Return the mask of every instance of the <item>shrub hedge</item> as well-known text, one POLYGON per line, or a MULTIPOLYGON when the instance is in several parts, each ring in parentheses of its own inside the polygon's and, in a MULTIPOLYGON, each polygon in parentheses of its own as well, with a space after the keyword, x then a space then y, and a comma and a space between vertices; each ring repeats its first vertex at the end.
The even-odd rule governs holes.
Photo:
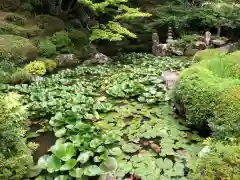
POLYGON ((233 137, 240 137, 240 67, 240 62, 236 57, 239 52, 227 55, 215 56, 207 58, 189 68, 184 70, 180 75, 180 80, 176 83, 172 93, 174 102, 183 106, 185 111, 186 118, 186 122, 199 128, 203 127, 207 124, 211 129, 214 136, 218 138, 233 137))

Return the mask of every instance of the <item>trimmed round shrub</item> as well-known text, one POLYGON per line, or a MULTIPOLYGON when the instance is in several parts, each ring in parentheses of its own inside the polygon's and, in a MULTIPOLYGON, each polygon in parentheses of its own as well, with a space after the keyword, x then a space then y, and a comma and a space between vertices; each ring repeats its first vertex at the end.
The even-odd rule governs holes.
POLYGON ((50 40, 56 45, 57 50, 60 50, 62 52, 69 52, 69 48, 70 48, 72 44, 71 40, 68 35, 68 32, 64 31, 61 31, 57 32, 52 36, 50 40))
POLYGON ((56 69, 57 65, 57 64, 54 60, 48 59, 38 59, 38 61, 40 61, 44 62, 47 72, 52 72, 56 69))
POLYGON ((11 83, 16 84, 27 83, 31 81, 32 77, 30 73, 24 69, 18 69, 17 71, 12 74, 10 80, 11 78, 11 83))
POLYGON ((240 147, 238 144, 228 145, 218 142, 208 147, 210 151, 206 153, 203 154, 196 162, 196 167, 193 168, 193 172, 190 175, 190 179, 193 180, 217 180, 215 179, 224 180, 239 180, 240 178, 240 172, 239 168, 240 160, 240 147))
POLYGON ((13 14, 10 14, 6 15, 4 19, 8 22, 15 24, 20 26, 25 24, 26 20, 26 19, 21 16, 17 14, 11 13, 13 14))
POLYGON ((0 35, 0 59, 12 60, 13 61, 18 63, 22 63, 31 60, 36 59, 36 58, 38 54, 37 49, 30 40, 19 36, 9 35, 0 35))
POLYGON ((25 68, 29 73, 33 75, 37 75, 41 76, 45 74, 46 72, 46 70, 45 63, 41 61, 34 61, 30 62, 27 66, 26 64, 25 68))
POLYGON ((60 19, 56 17, 48 15, 40 15, 36 17, 36 21, 38 26, 42 29, 44 29, 45 34, 47 35, 51 35, 56 32, 59 31, 64 30, 65 26, 64 22, 60 19))
POLYGON ((0 83, 6 84, 10 82, 11 81, 11 77, 10 73, 0 70, 0 83))
POLYGON ((68 33, 68 35, 71 40, 74 44, 74 45, 78 46, 82 46, 88 44, 89 40, 88 36, 82 31, 75 29, 71 29, 68 33))
POLYGON ((47 57, 51 57, 57 54, 56 45, 51 42, 51 41, 47 39, 42 39, 44 40, 40 40, 38 46, 39 54, 40 52, 41 56, 47 57))
POLYGON ((25 37, 27 37, 27 34, 24 28, 20 26, 14 24, 8 23, 1 23, 0 26, 0 34, 8 34, 20 36, 25 37))
POLYGON ((180 75, 180 80, 175 85, 173 92, 173 99, 174 103, 181 105, 185 111, 186 119, 186 124, 193 125, 199 128, 203 127, 207 125, 211 128, 213 135, 218 138, 233 137, 240 137, 240 66, 240 62, 231 54, 219 57, 217 56, 211 59, 207 59, 183 71, 180 75))
POLYGON ((214 57, 221 56, 227 53, 227 51, 215 49, 207 49, 199 51, 194 55, 193 60, 194 62, 198 62, 204 59, 211 58, 214 56, 214 57))

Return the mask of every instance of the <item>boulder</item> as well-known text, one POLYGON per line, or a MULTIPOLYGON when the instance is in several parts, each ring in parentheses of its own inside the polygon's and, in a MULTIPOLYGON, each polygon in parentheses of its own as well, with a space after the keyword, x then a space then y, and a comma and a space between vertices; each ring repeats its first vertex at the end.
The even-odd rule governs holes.
POLYGON ((223 39, 214 39, 216 40, 212 40, 212 44, 218 47, 225 45, 227 42, 227 40, 223 39))
POLYGON ((227 44, 227 45, 219 47, 220 48, 216 48, 217 50, 226 51, 228 52, 231 51, 232 47, 233 49, 233 45, 231 44, 227 44))
POLYGON ((200 41, 196 41, 195 43, 195 47, 200 50, 202 50, 206 48, 206 44, 204 42, 200 41))
POLYGON ((179 75, 179 72, 165 71, 163 73, 162 71, 161 77, 164 82, 165 82, 168 89, 172 89, 172 88, 174 84, 178 79, 179 75))
POLYGON ((187 56, 194 56, 196 53, 197 51, 198 53, 199 49, 193 48, 189 48, 191 47, 187 48, 184 52, 184 55, 187 56))
POLYGON ((101 53, 96 53, 92 59, 91 60, 92 63, 100 64, 104 64, 110 61, 111 59, 107 56, 101 53))
POLYGON ((20 5, 20 0, 1 0, 0 3, 0 9, 4 10, 5 11, 14 11, 18 9, 20 5))
POLYGON ((36 59, 36 58, 38 54, 38 50, 30 40, 23 37, 12 35, 2 34, 4 35, 0 35, 0 58, 8 60, 11 60, 17 63, 21 63, 36 59))
POLYGON ((75 54, 61 54, 57 56, 56 59, 57 63, 59 67, 69 67, 77 64, 78 62, 78 60, 75 54))

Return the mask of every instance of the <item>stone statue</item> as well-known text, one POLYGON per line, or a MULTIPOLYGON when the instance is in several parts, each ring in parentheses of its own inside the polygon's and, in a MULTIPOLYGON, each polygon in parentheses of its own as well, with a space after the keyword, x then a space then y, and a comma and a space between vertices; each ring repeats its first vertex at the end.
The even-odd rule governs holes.
POLYGON ((206 31, 205 34, 204 41, 206 45, 206 49, 207 48, 210 46, 211 38, 211 33, 208 31, 206 31))

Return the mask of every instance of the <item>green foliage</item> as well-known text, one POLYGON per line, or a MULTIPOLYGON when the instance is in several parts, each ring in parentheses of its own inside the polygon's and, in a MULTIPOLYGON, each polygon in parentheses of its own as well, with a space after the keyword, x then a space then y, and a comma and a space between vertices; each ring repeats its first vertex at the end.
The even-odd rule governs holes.
POLYGON ((184 160, 191 158, 196 158, 197 153, 201 147, 200 143, 190 144, 193 139, 198 142, 202 140, 196 135, 192 135, 188 128, 181 125, 170 115, 171 111, 166 104, 166 96, 165 86, 160 79, 160 72, 171 69, 182 69, 185 65, 184 61, 168 58, 157 57, 146 54, 136 54, 122 55, 115 59, 114 64, 110 64, 99 66, 95 66, 81 65, 74 69, 68 69, 60 71, 56 74, 44 78, 44 81, 36 82, 26 86, 15 86, 7 87, 10 89, 25 93, 25 99, 29 104, 30 117, 35 118, 50 118, 49 122, 57 139, 54 146, 51 147, 49 153, 38 160, 38 168, 44 169, 41 174, 37 179, 46 178, 58 179, 59 178, 79 178, 88 179, 92 176, 96 176, 101 179, 112 178, 122 178, 128 174, 133 172, 144 179, 159 179, 162 173, 167 179, 176 178, 184 178, 184 160), (107 93, 113 86, 117 86, 126 83, 125 89, 120 89, 126 94, 119 99, 119 94, 115 92, 116 96, 107 93), (145 95, 138 92, 148 92, 155 101, 139 103, 138 96, 145 95), (179 149, 184 149, 184 153, 178 152, 179 149), (161 99, 156 94, 161 93, 161 99))
POLYGON ((188 47, 192 47, 196 41, 198 41, 201 36, 200 36, 196 34, 192 34, 190 35, 184 35, 179 39, 177 41, 174 45, 175 46, 182 49, 186 49, 188 47))
POLYGON ((27 33, 26 33, 24 28, 20 26, 10 23, 1 23, 0 26, 0 33, 3 34, 9 34, 21 36, 26 37, 27 35, 27 33))
POLYGON ((55 45, 57 49, 58 50, 62 52, 69 52, 69 48, 72 44, 71 40, 68 35, 68 32, 66 31, 58 31, 60 32, 56 32, 50 39, 55 45))
POLYGON ((44 62, 47 72, 52 72, 56 69, 57 65, 57 64, 54 60, 48 59, 38 59, 38 61, 40 61, 44 62))
POLYGON ((240 146, 237 144, 228 144, 220 142, 215 142, 205 148, 209 148, 209 152, 204 153, 197 161, 194 170, 191 174, 191 179, 198 180, 208 179, 209 180, 213 180, 217 178, 221 178, 222 180, 229 179, 234 180, 238 180, 240 177, 239 167, 238 166, 240 162, 240 146))
POLYGON ((10 82, 11 75, 10 74, 10 73, 0 70, 0 83, 6 84, 10 82))
POLYGON ((19 25, 20 26, 24 25, 26 21, 25 18, 24 18, 21 16, 17 14, 7 14, 9 15, 5 16, 5 20, 16 25, 19 25))
POLYGON ((47 35, 51 35, 56 32, 59 31, 64 30, 65 26, 64 22, 60 19, 56 17, 48 15, 38 15, 37 17, 36 15, 35 21, 36 21, 38 26, 42 29, 43 29, 45 34, 47 35))
POLYGON ((13 61, 17 63, 21 63, 30 60, 35 59, 37 55, 37 49, 32 43, 30 40, 22 37, 11 35, 0 35, 0 58, 3 59, 13 61))
POLYGON ((96 15, 103 14, 109 14, 111 13, 111 16, 113 16, 113 20, 108 22, 107 25, 101 24, 98 25, 94 27, 93 26, 92 35, 90 38, 91 41, 94 41, 100 39, 113 41, 117 41, 122 40, 123 37, 128 36, 132 38, 136 38, 136 35, 121 25, 118 21, 119 20, 129 20, 134 19, 138 17, 148 17, 152 14, 140 12, 140 8, 130 8, 123 4, 128 2, 128 0, 114 0, 116 1, 109 0, 102 2, 95 2, 91 0, 84 0, 82 2, 93 10, 96 14, 96 15), (108 10, 112 11, 113 12, 108 12, 110 11, 108 10))
POLYGON ((28 121, 26 107, 21 104, 20 99, 22 97, 14 93, 10 93, 6 95, 1 94, 0 105, 0 109, 1 113, 0 118, 0 131, 1 129, 0 142, 0 178, 3 179, 15 180, 16 179, 22 179, 32 164, 33 163, 30 150, 26 147, 26 140, 24 137, 28 125, 28 121))
POLYGON ((6 60, 2 59, 4 60, 0 60, 0 70, 3 71, 11 73, 15 71, 16 69, 16 65, 12 62, 8 62, 10 61, 6 60))
POLYGON ((48 58, 53 56, 57 54, 57 50, 56 45, 52 43, 49 39, 43 39, 39 41, 38 48, 39 53, 44 57, 48 57, 48 58))
POLYGON ((193 60, 194 62, 198 62, 205 59, 211 59, 213 57, 220 57, 227 53, 227 52, 223 50, 211 49, 208 49, 199 51, 194 55, 193 60))
POLYGON ((239 112, 240 108, 238 90, 240 86, 239 75, 239 63, 236 57, 230 55, 220 56, 220 58, 218 55, 210 59, 205 59, 198 64, 187 69, 181 73, 180 81, 177 84, 173 92, 174 101, 184 107, 186 115, 186 123, 200 127, 204 125, 209 125, 212 130, 214 135, 219 138, 231 137, 233 136, 240 137, 239 122, 239 112))
POLYGON ((89 40, 88 37, 85 32, 75 29, 71 29, 68 31, 68 35, 71 40, 72 43, 74 43, 74 45, 78 46, 82 46, 88 44, 89 40))
POLYGON ((27 83, 31 81, 32 77, 30 73, 26 70, 24 69, 20 69, 20 68, 16 70, 11 76, 11 83, 16 84, 23 83, 27 83))
POLYGON ((45 74, 46 72, 46 67, 44 62, 40 61, 33 61, 31 62, 25 66, 25 68, 29 73, 33 75, 37 75, 41 76, 45 74))

